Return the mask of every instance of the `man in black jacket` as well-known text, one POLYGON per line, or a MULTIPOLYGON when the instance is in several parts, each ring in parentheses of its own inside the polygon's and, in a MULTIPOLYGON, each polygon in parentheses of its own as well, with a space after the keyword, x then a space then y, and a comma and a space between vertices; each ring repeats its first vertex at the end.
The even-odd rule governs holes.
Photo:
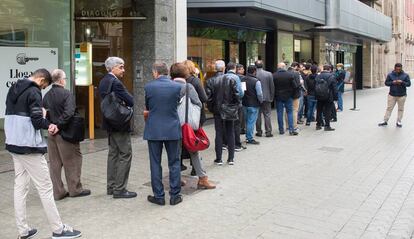
POLYGON ((285 133, 283 121, 283 113, 285 109, 287 114, 289 134, 293 136, 298 134, 298 132, 294 130, 293 113, 293 97, 299 86, 296 83, 294 74, 292 72, 286 71, 286 66, 283 62, 278 64, 277 72, 273 73, 273 77, 275 88, 275 102, 277 111, 277 115, 279 130, 279 134, 283 134, 285 133))
POLYGON ((323 124, 325 131, 334 131, 335 129, 330 126, 330 121, 332 118, 332 108, 333 102, 337 100, 337 93, 336 80, 334 74, 330 71, 332 66, 328 65, 323 65, 323 71, 316 77, 315 82, 315 94, 317 101, 317 119, 316 130, 320 130, 323 124))
POLYGON ((232 117, 232 115, 223 115, 221 114, 223 107, 240 106, 239 94, 235 80, 229 77, 224 77, 225 65, 224 61, 218 60, 215 64, 216 74, 207 81, 206 91, 208 99, 207 104, 209 109, 214 115, 216 136, 215 137, 215 143, 216 159, 214 162, 218 165, 223 165, 222 159, 223 133, 225 133, 228 142, 228 164, 233 166, 234 162, 235 143, 234 128, 234 120, 224 120, 221 116, 232 117))
POLYGON ((401 121, 403 116, 404 110, 404 106, 407 94, 405 88, 410 87, 411 83, 409 75, 405 73, 402 69, 402 63, 396 63, 394 69, 395 70, 388 74, 387 79, 386 77, 385 85, 391 87, 388 96, 388 104, 386 112, 384 117, 384 121, 378 124, 381 126, 386 126, 388 121, 395 106, 395 104, 398 104, 398 116, 396 126, 400 128, 402 127, 401 121))
MULTIPOLYGON (((113 195, 113 198, 130 198, 138 196, 135 192, 131 192, 126 189, 131 165, 132 153, 130 133, 130 123, 126 124, 123 128, 119 129, 109 124, 104 117, 103 122, 103 128, 107 130, 108 134, 109 149, 107 167, 107 195, 113 195)), ((133 98, 119 79, 122 79, 125 71, 124 66, 124 62, 121 58, 115 57, 109 57, 105 62, 105 66, 108 72, 101 81, 99 85, 99 92, 102 100, 109 92, 114 92, 117 97, 124 102, 126 106, 132 107, 134 103, 133 98), (109 87, 111 83, 113 87, 109 87)))
MULTIPOLYGON (((69 142, 63 139, 60 134, 49 134, 48 141, 50 172, 55 200, 60 200, 68 196, 75 197, 86 196, 90 195, 91 191, 87 189, 83 189, 81 182, 82 155, 80 150, 80 146, 79 142, 69 142), (62 167, 64 168, 68 188, 67 192, 61 178, 62 167)), ((66 84, 66 75, 64 71, 59 69, 57 69, 52 72, 52 87, 46 94, 43 100, 43 106, 48 112, 48 119, 58 127, 59 131, 68 127, 70 122, 75 114, 75 109, 76 107, 74 98, 71 92, 64 88, 66 84)))
POLYGON ((26 201, 29 190, 30 181, 32 181, 38 192, 45 212, 53 232, 52 238, 76 238, 81 236, 81 232, 63 224, 55 204, 53 194, 53 186, 50 178, 48 165, 44 155, 47 151, 47 145, 45 140, 41 133, 41 129, 48 129, 49 133, 53 135, 57 133, 59 129, 55 124, 51 124, 45 117, 47 112, 41 107, 42 102, 41 89, 45 89, 51 83, 51 77, 49 72, 45 69, 38 69, 33 73, 31 77, 18 80, 9 90, 6 101, 6 112, 4 126, 6 141, 6 148, 10 153, 13 159, 15 176, 14 191, 14 202, 16 222, 20 238, 32 238, 37 234, 37 230, 29 227, 27 220, 26 209, 26 201))

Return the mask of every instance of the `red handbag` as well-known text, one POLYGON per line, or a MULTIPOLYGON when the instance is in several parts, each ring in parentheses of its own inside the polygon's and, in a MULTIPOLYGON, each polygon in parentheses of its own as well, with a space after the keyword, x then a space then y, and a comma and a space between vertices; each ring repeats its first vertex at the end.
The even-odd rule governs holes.
POLYGON ((195 152, 204 150, 208 148, 210 144, 208 137, 204 130, 203 130, 200 126, 198 130, 194 131, 190 124, 188 122, 188 103, 189 99, 188 92, 188 88, 187 86, 186 95, 186 105, 185 118, 185 122, 182 127, 182 141, 185 148, 190 152, 195 152))

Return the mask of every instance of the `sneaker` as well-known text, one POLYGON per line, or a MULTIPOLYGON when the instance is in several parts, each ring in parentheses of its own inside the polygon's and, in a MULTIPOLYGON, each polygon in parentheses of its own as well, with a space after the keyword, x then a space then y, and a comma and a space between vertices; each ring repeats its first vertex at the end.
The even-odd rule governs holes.
POLYGON ((81 237, 81 232, 77 230, 75 230, 71 227, 67 225, 66 226, 64 223, 62 232, 60 234, 56 233, 53 233, 52 235, 52 239, 68 239, 81 237))
POLYGON ((247 147, 242 145, 241 144, 241 148, 244 150, 248 148, 247 147))
POLYGON ((306 122, 306 126, 310 126, 310 122, 306 122))
POLYGON ((222 150, 227 150, 227 145, 224 145, 223 143, 222 150))
POLYGON ((261 143, 259 142, 254 139, 246 141, 247 144, 250 144, 257 145, 261 143))
POLYGON ((218 159, 214 160, 214 162, 215 164, 220 166, 224 164, 223 163, 221 159, 218 159))
POLYGON ((239 152, 243 150, 244 149, 240 146, 236 146, 235 149, 236 152, 239 152))
POLYGON ((286 132, 284 131, 279 131, 279 134, 282 135, 286 132))
POLYGON ((256 133, 255 135, 258 137, 262 137, 262 133, 256 133))
POLYGON ((197 175, 194 167, 193 166, 190 174, 192 176, 196 176, 197 175))
POLYGON ((29 229, 28 235, 24 236, 21 236, 18 238, 23 239, 30 239, 35 237, 38 233, 37 229, 31 229, 30 231, 29 229))
POLYGON ((335 129, 329 126, 325 126, 324 129, 324 131, 335 131, 335 129))
POLYGON ((232 159, 230 159, 226 162, 230 165, 234 165, 234 160, 232 159))
POLYGON ((380 123, 377 125, 381 127, 382 126, 387 126, 388 125, 386 121, 384 121, 380 123))
POLYGON ((316 128, 316 130, 321 130, 322 128, 322 127, 317 125, 316 128))
POLYGON ((293 131, 288 133, 290 134, 288 135, 293 136, 297 136, 299 133, 295 131, 293 131))
POLYGON ((269 133, 270 134, 266 134, 266 137, 273 137, 273 134, 269 133))
POLYGON ((397 121, 396 123, 396 127, 401 128, 402 128, 402 123, 397 121))

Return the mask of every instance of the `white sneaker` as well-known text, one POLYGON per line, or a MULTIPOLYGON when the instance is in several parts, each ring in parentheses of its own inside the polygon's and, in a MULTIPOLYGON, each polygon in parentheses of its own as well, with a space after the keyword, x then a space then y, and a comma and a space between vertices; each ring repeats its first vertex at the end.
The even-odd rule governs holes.
POLYGON ((400 128, 402 128, 402 123, 398 121, 397 120, 396 126, 400 128))

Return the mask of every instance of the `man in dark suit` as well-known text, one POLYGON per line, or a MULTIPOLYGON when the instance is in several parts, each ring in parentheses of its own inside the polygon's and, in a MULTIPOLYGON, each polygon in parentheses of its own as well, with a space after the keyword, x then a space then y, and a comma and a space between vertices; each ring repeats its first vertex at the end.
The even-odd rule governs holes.
POLYGON ((160 205, 165 205, 165 198, 164 189, 162 181, 162 175, 161 158, 163 146, 165 146, 168 158, 170 189, 170 205, 175 205, 182 202, 181 189, 181 180, 179 150, 179 142, 181 138, 181 129, 179 117, 177 112, 177 108, 180 97, 181 85, 171 80, 168 76, 168 69, 166 63, 155 63, 153 66, 153 74, 154 80, 145 85, 145 100, 146 108, 149 112, 144 131, 144 140, 148 140, 148 146, 150 162, 151 178, 151 184, 154 195, 149 195, 147 199, 149 202, 160 205))
MULTIPOLYGON (((130 124, 125 124, 125 126, 121 128, 115 127, 107 122, 104 117, 103 122, 103 128, 107 130, 108 134, 109 151, 108 151, 107 174, 107 195, 113 195, 113 198, 132 198, 137 196, 136 192, 131 192, 126 189, 131 165, 132 153, 130 133, 130 124)), ((109 57, 105 62, 105 66, 108 72, 101 81, 99 85, 99 92, 102 100, 110 92, 115 92, 116 97, 123 101, 126 106, 132 107, 134 103, 132 95, 128 92, 123 84, 119 79, 122 79, 125 71, 124 66, 124 62, 121 58, 115 57, 109 57)))

